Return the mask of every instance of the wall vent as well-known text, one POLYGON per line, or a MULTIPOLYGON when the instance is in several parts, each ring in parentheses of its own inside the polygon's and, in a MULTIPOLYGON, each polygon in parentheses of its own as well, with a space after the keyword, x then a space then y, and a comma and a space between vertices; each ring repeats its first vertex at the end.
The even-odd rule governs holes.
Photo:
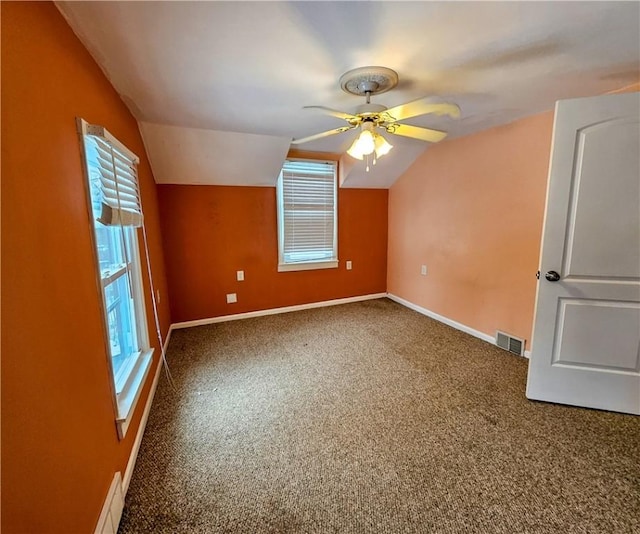
POLYGON ((525 340, 500 331, 496 331, 496 344, 497 346, 517 355, 522 356, 524 355, 525 340))

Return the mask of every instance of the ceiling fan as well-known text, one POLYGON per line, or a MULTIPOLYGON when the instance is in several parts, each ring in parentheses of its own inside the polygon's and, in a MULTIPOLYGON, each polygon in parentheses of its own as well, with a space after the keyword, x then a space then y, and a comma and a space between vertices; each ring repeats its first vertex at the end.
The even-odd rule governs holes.
POLYGON ((399 81, 396 71, 383 67, 361 67, 347 72, 340 77, 341 88, 347 93, 366 97, 366 103, 358 107, 353 115, 322 106, 305 106, 304 109, 312 109, 346 121, 348 125, 302 138, 293 139, 292 144, 298 145, 357 128, 361 132, 346 153, 359 160, 367 159, 367 171, 369 170, 368 159, 372 154, 374 165, 379 157, 388 153, 392 147, 377 130, 384 130, 388 133, 435 143, 445 138, 447 133, 443 131, 404 124, 398 122, 417 116, 426 114, 445 115, 457 118, 461 115, 458 105, 434 103, 427 97, 388 109, 384 106, 370 103, 371 95, 383 93, 395 87, 399 81))

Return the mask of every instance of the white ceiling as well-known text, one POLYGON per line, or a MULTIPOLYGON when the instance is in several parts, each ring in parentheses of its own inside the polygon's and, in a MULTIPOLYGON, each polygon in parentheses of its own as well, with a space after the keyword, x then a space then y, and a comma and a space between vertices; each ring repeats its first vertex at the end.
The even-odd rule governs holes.
MULTIPOLYGON (((342 120, 306 110, 302 106, 321 105, 352 113, 365 99, 342 92, 337 80, 346 70, 378 64, 394 69, 401 79, 397 89, 372 97, 372 101, 390 107, 426 96, 460 105, 462 115, 459 120, 429 115, 408 120, 410 124, 446 130, 452 139, 552 108, 556 100, 604 93, 638 81, 640 77, 640 2, 155 2, 57 2, 58 7, 113 84, 139 122, 157 182, 164 183, 201 183, 273 186, 291 140, 345 125, 342 120)), ((385 134, 395 148, 367 173, 359 161, 344 175, 343 187, 389 187, 429 144, 385 134)), ((351 131, 299 146, 303 150, 343 153, 357 134, 351 131)))

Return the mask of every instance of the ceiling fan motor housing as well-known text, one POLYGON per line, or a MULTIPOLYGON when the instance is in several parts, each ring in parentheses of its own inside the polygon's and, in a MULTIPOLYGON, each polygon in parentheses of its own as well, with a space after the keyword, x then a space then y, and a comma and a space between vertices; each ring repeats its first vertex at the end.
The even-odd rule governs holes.
POLYGON ((374 116, 379 114, 387 109, 387 107, 383 105, 370 103, 368 104, 363 104, 357 107, 355 111, 355 115, 370 116, 374 116))

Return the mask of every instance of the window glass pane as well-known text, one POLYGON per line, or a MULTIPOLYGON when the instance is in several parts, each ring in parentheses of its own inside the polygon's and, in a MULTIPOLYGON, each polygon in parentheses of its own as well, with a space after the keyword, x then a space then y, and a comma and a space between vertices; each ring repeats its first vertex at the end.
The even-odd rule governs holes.
POLYGON ((103 200, 97 148, 95 142, 89 137, 85 137, 85 151, 87 158, 87 164, 92 212, 100 274, 103 284, 105 311, 109 340, 109 347, 117 392, 119 393, 126 380, 132 356, 139 354, 140 348, 136 323, 137 312, 131 282, 132 269, 138 269, 137 265, 132 264, 132 252, 135 241, 135 229, 116 225, 105 225, 98 221, 102 213, 103 200))
POLYGON ((128 358, 138 352, 138 343, 134 319, 135 317, 134 302, 131 296, 129 275, 127 271, 105 287, 105 300, 109 333, 110 346, 114 375, 117 378, 128 358))
POLYGON ((280 240, 280 257, 282 263, 299 263, 317 261, 330 261, 336 258, 336 165, 332 162, 308 161, 286 161, 279 179, 279 214, 281 231, 280 240))
POLYGON ((123 241, 123 231, 122 227, 106 226, 95 220, 95 227, 96 243, 98 250, 98 257, 102 279, 119 269, 126 263, 125 256, 125 251, 123 241))
POLYGON ((101 215, 102 207, 102 196, 101 183, 98 159, 98 154, 95 142, 90 138, 85 138, 85 143, 84 143, 88 169, 91 200, 93 219, 95 220, 101 215))

